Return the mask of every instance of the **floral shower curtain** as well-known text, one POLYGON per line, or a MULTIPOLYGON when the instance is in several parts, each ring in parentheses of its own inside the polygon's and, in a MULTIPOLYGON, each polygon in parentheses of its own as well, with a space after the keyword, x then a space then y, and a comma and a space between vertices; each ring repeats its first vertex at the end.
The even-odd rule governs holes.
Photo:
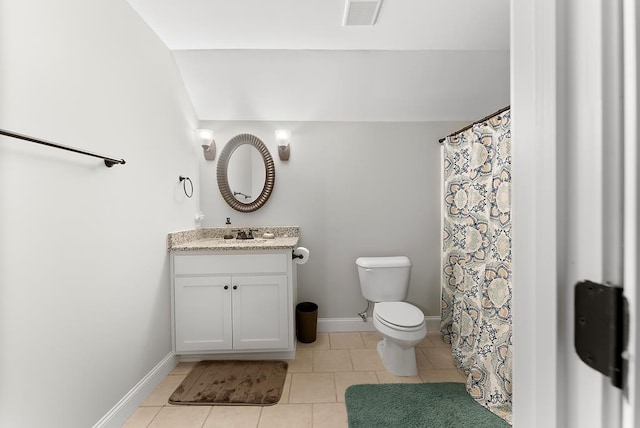
POLYGON ((494 413, 511 423, 512 384, 511 271, 511 158, 510 111, 506 111, 457 135, 444 139, 444 208, 441 335, 446 342, 451 343, 454 361, 467 375, 466 389, 472 397, 494 413))

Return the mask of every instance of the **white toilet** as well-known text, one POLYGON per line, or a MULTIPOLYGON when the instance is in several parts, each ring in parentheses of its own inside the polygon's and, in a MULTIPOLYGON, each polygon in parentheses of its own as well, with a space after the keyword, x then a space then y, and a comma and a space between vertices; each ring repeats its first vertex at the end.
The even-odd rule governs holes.
POLYGON ((410 258, 403 256, 395 257, 360 257, 356 261, 362 294, 367 300, 375 303, 373 311, 373 325, 381 334, 383 338, 377 345, 377 349, 385 367, 388 371, 397 376, 413 376, 417 374, 417 366, 414 346, 425 338, 427 332, 424 315, 420 309, 409 303, 403 301, 407 295, 410 277, 411 263, 410 258))

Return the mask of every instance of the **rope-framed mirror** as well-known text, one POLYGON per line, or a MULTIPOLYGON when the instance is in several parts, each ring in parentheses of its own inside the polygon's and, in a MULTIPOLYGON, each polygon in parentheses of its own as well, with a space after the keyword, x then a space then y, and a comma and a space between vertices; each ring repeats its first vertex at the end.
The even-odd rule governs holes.
MULTIPOLYGON (((273 159, 264 143, 257 137, 251 134, 239 134, 227 142, 221 152, 218 160, 217 169, 217 178, 218 186, 222 196, 229 206, 238 211, 243 212, 252 212, 263 206, 269 198, 273 190, 275 179, 275 168, 273 159), (251 150, 255 150, 262 160, 264 167, 264 182, 258 197, 253 197, 255 192, 243 189, 235 189, 230 186, 230 164, 232 160, 232 155, 246 144, 251 150), (243 200, 250 200, 250 202, 243 202, 243 200)), ((262 177, 262 167, 257 174, 259 177, 251 178, 253 167, 250 161, 246 166, 237 166, 234 164, 234 169, 239 169, 242 175, 247 176, 247 171, 242 168, 251 168, 248 172, 249 178, 241 181, 249 182, 249 185, 262 177)), ((234 157, 236 158, 240 157, 240 152, 234 157)), ((238 171, 234 171, 234 175, 238 173, 238 171)))

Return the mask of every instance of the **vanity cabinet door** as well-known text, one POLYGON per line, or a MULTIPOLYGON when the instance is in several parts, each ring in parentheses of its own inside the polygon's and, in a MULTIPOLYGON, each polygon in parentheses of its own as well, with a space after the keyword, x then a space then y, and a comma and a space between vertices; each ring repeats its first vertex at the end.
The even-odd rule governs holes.
POLYGON ((208 276, 206 277, 176 277, 174 287, 176 353, 185 352, 223 350, 232 348, 232 302, 231 276, 208 276))
POLYGON ((233 289, 232 297, 233 315, 233 349, 250 349, 287 348, 289 331, 287 287, 287 275, 241 276, 234 275, 232 279, 233 289))

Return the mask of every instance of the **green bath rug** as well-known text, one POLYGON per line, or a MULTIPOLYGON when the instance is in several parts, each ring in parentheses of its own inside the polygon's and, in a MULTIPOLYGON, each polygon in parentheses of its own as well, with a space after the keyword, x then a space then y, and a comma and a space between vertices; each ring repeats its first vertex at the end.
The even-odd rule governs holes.
POLYGON ((349 428, 373 428, 377 427, 420 428, 505 428, 512 426, 479 404, 469 396, 463 383, 417 383, 413 384, 377 384, 353 385, 347 388, 345 396, 349 428))

